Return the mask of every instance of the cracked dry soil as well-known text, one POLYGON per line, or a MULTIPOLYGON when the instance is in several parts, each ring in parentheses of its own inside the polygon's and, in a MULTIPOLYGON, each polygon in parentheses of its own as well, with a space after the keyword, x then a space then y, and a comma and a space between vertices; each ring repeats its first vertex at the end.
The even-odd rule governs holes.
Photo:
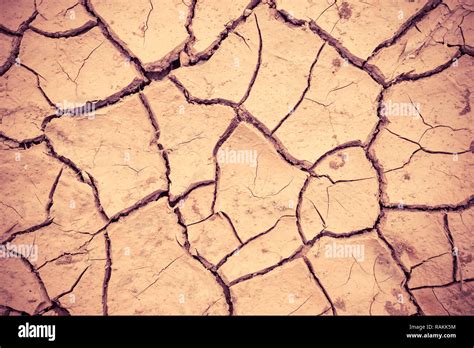
POLYGON ((279 315, 474 315, 474 265, 473 261, 474 201, 473 151, 474 7, 472 0, 297 0, 133 0, 2 0, 0 14, 0 234, 0 311, 3 315, 158 314, 228 315, 272 314, 279 315))

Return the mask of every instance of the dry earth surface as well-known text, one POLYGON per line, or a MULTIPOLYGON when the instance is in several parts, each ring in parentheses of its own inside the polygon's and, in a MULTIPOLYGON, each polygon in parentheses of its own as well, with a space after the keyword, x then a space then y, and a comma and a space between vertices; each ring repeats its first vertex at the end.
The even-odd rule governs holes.
POLYGON ((114 315, 119 314, 254 315, 474 315, 474 175, 473 108, 474 66, 474 1, 468 0, 140 0, 0 0, 0 313, 4 315, 114 315))

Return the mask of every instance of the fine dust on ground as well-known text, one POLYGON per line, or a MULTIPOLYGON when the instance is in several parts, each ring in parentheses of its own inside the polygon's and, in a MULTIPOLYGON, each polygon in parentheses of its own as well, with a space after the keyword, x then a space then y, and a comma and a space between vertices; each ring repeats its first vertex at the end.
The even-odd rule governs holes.
POLYGON ((50 315, 180 314, 193 315, 474 315, 474 185, 473 166, 474 6, 471 0, 222 0, 35 0, 0 0, 0 313, 50 315))

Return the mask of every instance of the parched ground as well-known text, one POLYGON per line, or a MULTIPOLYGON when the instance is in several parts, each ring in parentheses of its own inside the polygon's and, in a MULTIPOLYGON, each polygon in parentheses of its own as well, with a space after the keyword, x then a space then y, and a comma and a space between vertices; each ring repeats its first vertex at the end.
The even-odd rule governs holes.
POLYGON ((46 315, 186 314, 191 315, 474 315, 474 144, 473 140, 474 34, 474 3, 470 0, 136 0, 0 0, 0 313, 7 315, 29 314, 46 315))

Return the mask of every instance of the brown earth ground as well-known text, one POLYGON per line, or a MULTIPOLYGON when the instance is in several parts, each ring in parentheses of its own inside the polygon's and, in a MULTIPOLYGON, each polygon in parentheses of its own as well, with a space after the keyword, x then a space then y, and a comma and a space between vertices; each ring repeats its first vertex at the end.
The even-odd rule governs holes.
POLYGON ((19 0, 0 0, 0 312, 4 315, 32 314, 43 315, 187 314, 196 315, 474 315, 474 184, 473 167, 474 3, 469 0, 219 0, 19 0))

